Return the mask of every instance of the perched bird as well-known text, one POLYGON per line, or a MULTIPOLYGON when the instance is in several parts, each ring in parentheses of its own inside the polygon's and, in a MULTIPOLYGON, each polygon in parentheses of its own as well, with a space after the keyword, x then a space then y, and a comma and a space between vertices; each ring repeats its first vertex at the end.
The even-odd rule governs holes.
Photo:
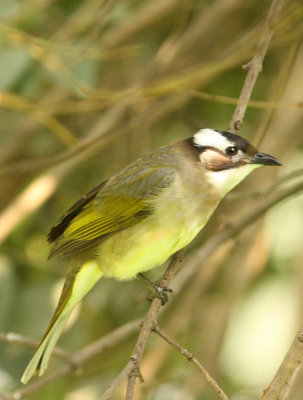
POLYGON ((163 263, 173 254, 190 243, 207 222, 222 198, 251 172, 256 168, 264 165, 281 166, 280 160, 260 152, 245 139, 235 134, 209 129, 202 129, 191 138, 175 142, 140 158, 86 194, 67 211, 49 233, 48 240, 55 243, 49 257, 60 255, 71 257, 71 263, 58 305, 42 340, 37 350, 22 376, 22 382, 26 384, 36 372, 41 376, 47 367, 53 349, 67 321, 75 306, 102 276, 114 277, 120 280, 128 280, 163 263))

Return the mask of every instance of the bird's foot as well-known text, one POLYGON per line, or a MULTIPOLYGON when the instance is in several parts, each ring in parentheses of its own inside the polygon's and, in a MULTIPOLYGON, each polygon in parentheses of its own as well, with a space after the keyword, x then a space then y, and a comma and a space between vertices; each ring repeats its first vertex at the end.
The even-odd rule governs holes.
POLYGON ((173 291, 172 289, 166 286, 161 286, 156 283, 151 281, 143 275, 139 273, 138 275, 137 273, 137 277, 145 282, 150 289, 153 295, 153 298, 158 298, 161 300, 161 304, 164 305, 168 302, 169 298, 169 293, 172 293, 173 291))
POLYGON ((153 297, 159 298, 161 300, 161 304, 164 305, 168 302, 169 298, 169 294, 173 292, 174 291, 170 288, 166 286, 163 287, 158 285, 155 283, 153 283, 153 287, 152 291, 153 293, 153 297))

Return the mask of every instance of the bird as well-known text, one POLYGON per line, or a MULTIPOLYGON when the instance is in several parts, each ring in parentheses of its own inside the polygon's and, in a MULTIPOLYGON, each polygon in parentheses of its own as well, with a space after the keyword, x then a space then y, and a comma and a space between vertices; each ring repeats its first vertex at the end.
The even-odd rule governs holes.
POLYGON ((25 384, 37 373, 40 377, 47 368, 52 352, 67 321, 76 305, 102 277, 113 277, 122 281, 130 280, 163 263, 172 255, 189 244, 205 225, 224 196, 256 168, 263 166, 278 166, 282 165, 278 159, 257 149, 244 138, 231 132, 212 129, 201 129, 191 137, 162 147, 140 158, 94 188, 76 202, 61 218, 48 234, 48 241, 55 244, 48 257, 61 256, 70 256, 70 264, 59 301, 46 331, 34 355, 21 378, 21 382, 25 384))

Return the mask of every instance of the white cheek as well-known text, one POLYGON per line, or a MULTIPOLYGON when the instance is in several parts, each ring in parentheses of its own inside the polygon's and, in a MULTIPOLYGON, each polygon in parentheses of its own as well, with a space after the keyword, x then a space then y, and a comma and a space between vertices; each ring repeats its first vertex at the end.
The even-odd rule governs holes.
POLYGON ((237 185, 248 175, 255 169, 261 166, 257 164, 249 164, 236 168, 228 169, 220 171, 208 171, 207 174, 209 180, 212 185, 218 190, 222 197, 231 190, 237 185))

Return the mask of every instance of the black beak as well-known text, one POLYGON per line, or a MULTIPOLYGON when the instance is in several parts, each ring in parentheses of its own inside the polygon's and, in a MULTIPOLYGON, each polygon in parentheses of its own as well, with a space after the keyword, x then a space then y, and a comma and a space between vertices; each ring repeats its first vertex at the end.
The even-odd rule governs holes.
POLYGON ((267 165, 276 166, 282 166, 282 163, 276 158, 272 156, 265 153, 259 152, 251 159, 250 163, 253 164, 267 165))

